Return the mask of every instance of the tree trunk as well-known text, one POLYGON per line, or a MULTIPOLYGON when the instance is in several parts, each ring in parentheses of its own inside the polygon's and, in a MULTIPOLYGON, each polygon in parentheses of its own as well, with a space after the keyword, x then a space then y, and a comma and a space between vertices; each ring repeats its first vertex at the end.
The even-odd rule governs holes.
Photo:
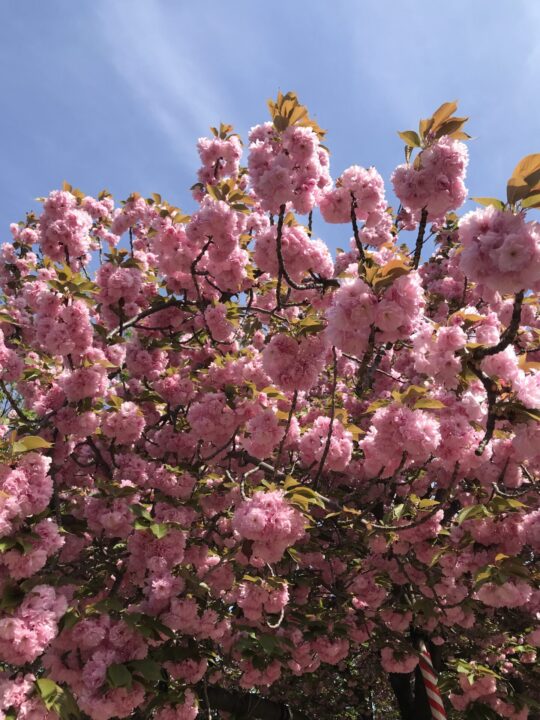
MULTIPOLYGON (((220 710, 232 713, 237 720, 311 720, 307 716, 291 708, 284 703, 272 701, 254 693, 247 693, 227 690, 214 686, 207 686, 206 693, 210 709, 220 710)), ((208 712, 205 693, 202 688, 198 688, 201 705, 208 712)))

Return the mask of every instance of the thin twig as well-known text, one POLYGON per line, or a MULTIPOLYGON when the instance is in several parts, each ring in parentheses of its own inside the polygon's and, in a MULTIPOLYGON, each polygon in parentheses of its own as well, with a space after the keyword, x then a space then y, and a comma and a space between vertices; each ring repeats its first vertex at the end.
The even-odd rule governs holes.
POLYGON ((317 489, 319 481, 324 469, 324 465, 330 449, 335 413, 335 400, 337 381, 337 359, 335 346, 332 347, 333 359, 332 396, 331 399, 330 422, 325 445, 318 469, 313 482, 314 489, 317 489))
POLYGON ((31 423, 32 421, 19 407, 13 396, 7 387, 4 381, 0 381, 0 387, 8 400, 12 408, 20 419, 27 423, 31 423))
POLYGON ((520 324, 522 307, 524 296, 524 291, 522 290, 515 295, 514 304, 510 323, 503 333, 499 342, 494 346, 476 349, 472 356, 476 360, 481 359, 487 356, 493 355, 503 351, 515 340, 520 324))
POLYGON ((351 192, 351 210, 350 215, 353 231, 355 241, 357 249, 359 254, 360 259, 364 264, 366 259, 365 254, 360 238, 356 215, 357 203, 354 193, 351 192))
POLYGON ((416 270, 419 265, 424 241, 424 237, 427 223, 428 213, 427 208, 423 208, 421 214, 418 232, 413 260, 413 266, 416 270))

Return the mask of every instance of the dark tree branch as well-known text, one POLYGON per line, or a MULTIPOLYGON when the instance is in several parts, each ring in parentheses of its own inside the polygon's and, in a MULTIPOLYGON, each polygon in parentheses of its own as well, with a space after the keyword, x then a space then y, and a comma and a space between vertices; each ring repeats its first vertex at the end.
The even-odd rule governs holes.
POLYGON ((108 334, 106 340, 109 341, 122 330, 123 331, 136 324, 141 320, 153 314, 165 309, 172 307, 180 307, 185 308, 185 303, 177 298, 170 298, 161 303, 148 308, 116 328, 108 334))
POLYGON ((493 346, 485 348, 477 348, 473 354, 473 359, 478 360, 488 356, 493 355, 503 351, 515 340, 520 324, 522 307, 524 296, 524 291, 522 290, 515 295, 513 310, 510 323, 503 333, 499 342, 493 346))
POLYGON ((413 266, 416 270, 420 263, 422 248, 423 248, 424 238, 427 222, 428 216, 428 212, 426 208, 423 208, 421 214, 416 243, 413 260, 413 266))
POLYGON ((337 382, 337 356, 335 347, 332 347, 333 359, 332 391, 330 414, 330 422, 325 445, 317 472, 313 482, 313 487, 317 489, 320 478, 324 470, 324 466, 329 452, 332 437, 335 412, 335 401, 337 382))
POLYGON ((308 290, 320 290, 327 287, 340 287, 339 281, 334 278, 322 278, 318 279, 312 283, 298 283, 292 279, 287 270, 284 261, 282 247, 282 239, 283 225, 285 214, 285 203, 280 208, 276 236, 276 245, 278 264, 277 301, 277 307, 281 309, 281 288, 283 277, 291 288, 301 291, 308 290))
POLYGON ((10 404, 12 408, 20 419, 27 423, 31 423, 33 421, 28 417, 27 417, 23 411, 19 407, 16 401, 11 393, 7 387, 4 381, 0 381, 0 387, 10 404))
POLYGON ((482 383, 486 392, 488 404, 488 410, 485 433, 483 438, 475 452, 478 456, 482 455, 487 445, 492 438, 496 423, 495 408, 497 397, 497 391, 496 386, 491 379, 487 376, 479 369, 471 365, 472 370, 482 383))
POLYGON ((350 214, 354 237, 360 260, 364 263, 366 258, 365 257, 365 253, 360 239, 359 232, 356 215, 357 203, 356 199, 353 193, 351 191, 351 212, 350 214))

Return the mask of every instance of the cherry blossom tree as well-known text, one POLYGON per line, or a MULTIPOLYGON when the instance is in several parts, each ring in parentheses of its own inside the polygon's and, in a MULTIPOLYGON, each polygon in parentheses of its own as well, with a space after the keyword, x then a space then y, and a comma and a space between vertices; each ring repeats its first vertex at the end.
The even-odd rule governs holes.
POLYGON ((406 157, 390 178, 400 207, 389 208, 383 179, 375 169, 353 165, 332 178, 324 134, 292 92, 269 103, 270 120, 251 129, 247 148, 227 124, 197 142, 201 165, 192 193, 197 207, 189 216, 156 194, 146 199, 135 193, 117 206, 107 191, 94 198, 68 185, 42 199, 42 211, 11 227, 12 241, 0 247, 0 386, 4 403, 0 466, 0 713, 10 720, 66 720, 238 718, 430 718, 430 709, 418 665, 421 642, 430 650, 450 718, 538 718, 540 508, 538 490, 540 463, 540 226, 530 212, 540 206, 540 154, 525 157, 507 182, 507 199, 475 198, 479 207, 459 218, 456 212, 466 201, 467 135, 454 103, 445 103, 415 131, 401 131, 406 157), (323 239, 325 223, 340 223, 351 247, 333 257, 323 239))

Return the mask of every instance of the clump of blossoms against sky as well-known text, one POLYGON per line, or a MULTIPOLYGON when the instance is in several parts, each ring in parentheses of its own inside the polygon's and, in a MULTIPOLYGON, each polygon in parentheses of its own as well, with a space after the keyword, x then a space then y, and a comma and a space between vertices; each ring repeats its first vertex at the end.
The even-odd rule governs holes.
POLYGON ((446 696, 459 716, 527 718, 537 699, 538 591, 540 431, 540 228, 531 209, 540 207, 540 154, 524 157, 509 180, 507 201, 478 197, 480 207, 460 219, 456 213, 466 199, 467 137, 454 103, 444 104, 415 131, 404 131, 405 159, 391 177, 399 208, 388 207, 384 182, 377 170, 353 164, 332 176, 323 132, 291 92, 270 103, 270 120, 251 129, 247 148, 226 124, 197 142, 202 164, 192 191, 198 207, 188 216, 156 194, 146 200, 135 193, 118 205, 106 191, 95 199, 67 185, 43 198, 43 210, 11 226, 12 240, 1 247, 0 388, 4 401, 0 473, 0 709, 3 717, 48 720, 53 717, 193 719, 201 712, 248 708, 245 691, 256 688, 264 712, 309 709, 310 718, 369 717, 368 696, 376 708, 410 717, 412 698, 400 678, 413 678, 423 639, 442 673, 446 696), (324 241, 325 222, 341 224, 351 248, 333 258, 324 241), (417 232, 413 248, 400 243, 401 230, 417 232), (421 263, 424 243, 430 238, 435 252, 421 263))

